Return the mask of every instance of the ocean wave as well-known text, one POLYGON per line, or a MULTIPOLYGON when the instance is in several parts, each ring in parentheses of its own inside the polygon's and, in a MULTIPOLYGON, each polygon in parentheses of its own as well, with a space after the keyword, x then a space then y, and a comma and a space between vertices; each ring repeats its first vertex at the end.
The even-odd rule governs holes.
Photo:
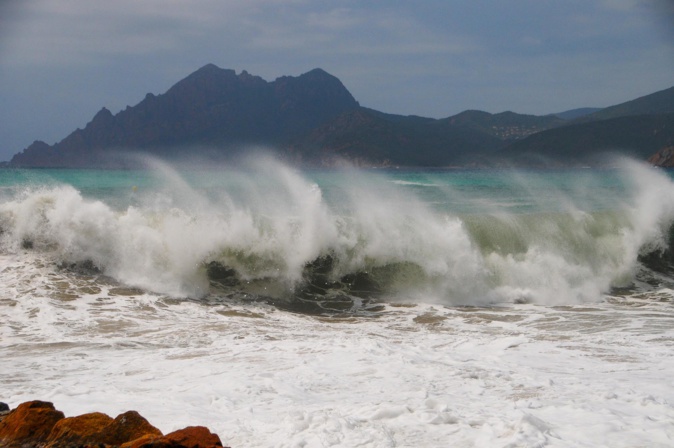
POLYGON ((23 188, 0 204, 1 243, 3 252, 39 251, 50 254, 58 264, 89 265, 125 284, 176 297, 205 297, 216 287, 231 293, 250 294, 286 302, 320 302, 336 309, 361 301, 404 300, 473 305, 501 302, 576 303, 597 300, 613 288, 633 284, 641 267, 671 273, 674 200, 671 180, 665 174, 632 162, 625 162, 619 174, 626 189, 614 198, 609 209, 583 210, 566 192, 557 191, 557 208, 553 212, 544 207, 522 213, 495 209, 469 215, 438 209, 420 196, 365 173, 342 172, 338 189, 327 190, 312 179, 275 161, 267 160, 255 163, 247 172, 222 172, 229 177, 226 188, 195 189, 179 172, 160 165, 165 188, 146 192, 134 190, 125 208, 89 197, 70 185, 23 188))

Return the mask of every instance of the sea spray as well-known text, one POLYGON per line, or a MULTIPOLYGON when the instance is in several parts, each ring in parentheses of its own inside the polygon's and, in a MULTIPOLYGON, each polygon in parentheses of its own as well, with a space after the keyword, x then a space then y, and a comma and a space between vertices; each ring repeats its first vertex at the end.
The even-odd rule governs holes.
POLYGON ((157 161, 148 162, 151 171, 135 173, 141 180, 103 194, 67 185, 28 186, 11 194, 0 206, 3 252, 36 251, 51 255, 57 264, 91 265, 120 282, 170 296, 201 298, 210 294, 249 295, 283 301, 337 299, 356 304, 362 299, 415 301, 473 305, 503 302, 576 303, 600 300, 612 287, 631 285, 643 269, 640 259, 667 250, 674 213, 672 181, 663 173, 626 160, 618 170, 574 172, 558 176, 553 172, 473 172, 377 173, 352 170, 302 173, 269 158, 258 158, 234 169, 182 171, 157 161), (126 204, 108 200, 112 196, 126 198, 126 204))

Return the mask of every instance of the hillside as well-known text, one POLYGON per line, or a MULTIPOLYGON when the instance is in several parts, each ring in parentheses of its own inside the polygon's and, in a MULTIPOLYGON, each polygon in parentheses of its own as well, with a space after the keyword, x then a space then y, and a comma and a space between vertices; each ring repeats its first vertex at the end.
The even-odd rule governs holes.
POLYGON ((568 121, 556 115, 535 116, 506 112, 494 114, 472 109, 444 119, 389 114, 361 107, 340 80, 321 69, 315 69, 296 77, 284 76, 270 82, 244 71, 240 73, 208 64, 178 82, 161 95, 147 94, 142 101, 115 114, 103 107, 83 129, 78 129, 53 146, 38 140, 14 156, 7 165, 14 167, 135 167, 138 162, 127 154, 147 153, 167 159, 195 157, 219 160, 235 157, 252 146, 263 145, 288 162, 300 165, 329 166, 346 161, 362 166, 489 166, 505 160, 509 163, 529 163, 533 160, 554 159, 558 163, 570 165, 596 160, 596 155, 607 150, 624 152, 644 160, 663 148, 674 144, 674 87, 592 113, 590 108, 567 111, 566 117, 581 116, 568 121))
POLYGON ((674 86, 667 89, 643 96, 636 99, 601 109, 596 112, 580 117, 575 121, 579 123, 604 120, 621 117, 655 114, 659 114, 674 113, 674 86))
POLYGON ((78 129, 57 144, 50 146, 38 141, 13 157, 10 166, 55 167, 105 166, 118 164, 121 159, 114 157, 124 151, 142 151, 164 156, 181 156, 189 146, 191 152, 198 148, 208 148, 222 156, 236 152, 240 144, 282 145, 345 111, 356 109, 360 106, 338 79, 320 69, 316 69, 297 77, 284 76, 270 83, 244 71, 238 75, 232 70, 221 69, 210 63, 177 83, 162 95, 147 94, 141 102, 114 115, 106 108, 101 109, 83 129, 78 129))
POLYGON ((551 163, 566 165, 588 164, 601 165, 608 163, 604 157, 606 153, 618 153, 628 155, 644 161, 661 149, 674 144, 674 87, 602 109, 567 122, 563 126, 553 129, 545 130, 520 141, 514 142, 499 152, 498 157, 505 159, 510 163, 535 165, 551 163))
POLYGON ((674 113, 648 115, 628 116, 562 127, 542 132, 512 144, 499 153, 499 156, 518 163, 547 163, 551 161, 564 164, 603 164, 607 162, 601 158, 607 153, 620 153, 644 160, 663 148, 674 145, 674 113))
POLYGON ((498 138, 505 141, 512 141, 521 139, 541 131, 560 126, 565 124, 565 120, 553 115, 539 116, 518 114, 513 112, 508 111, 496 114, 491 114, 486 112, 474 110, 469 110, 448 118, 441 120, 449 124, 473 129, 498 138))
POLYGON ((293 144, 289 151, 297 160, 314 165, 330 165, 334 161, 347 160, 356 165, 363 166, 447 166, 468 163, 486 157, 504 146, 504 141, 486 133, 467 127, 453 125, 444 120, 425 119, 420 117, 409 117, 387 114, 364 108, 360 108, 341 115, 293 144))
POLYGON ((583 107, 585 108, 578 108, 552 114, 553 115, 564 120, 573 120, 599 111, 603 108, 583 107))

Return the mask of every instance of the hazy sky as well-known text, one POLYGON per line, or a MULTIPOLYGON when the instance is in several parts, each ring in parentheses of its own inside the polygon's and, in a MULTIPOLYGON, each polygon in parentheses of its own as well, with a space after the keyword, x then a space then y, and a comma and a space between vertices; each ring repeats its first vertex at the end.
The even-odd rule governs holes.
POLYGON ((339 78, 363 106, 391 113, 446 117, 468 109, 544 114, 585 106, 608 106, 674 86, 674 0, 419 0, 415 1, 281 0, 0 0, 0 160, 6 160, 38 138, 52 144, 88 122, 103 105, 115 113, 142 100, 147 92, 158 94, 206 63, 249 72, 270 81, 282 75, 299 75, 319 66, 339 78))

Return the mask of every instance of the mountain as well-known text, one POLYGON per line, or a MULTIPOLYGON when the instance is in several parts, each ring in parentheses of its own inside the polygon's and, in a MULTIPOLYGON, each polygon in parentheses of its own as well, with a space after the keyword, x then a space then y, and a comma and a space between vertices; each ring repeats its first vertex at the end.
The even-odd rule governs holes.
POLYGON ((565 126, 546 130, 519 141, 513 143, 499 152, 498 156, 515 163, 538 164, 551 162, 565 164, 606 164, 605 160, 602 156, 607 153, 619 153, 628 155, 644 160, 663 148, 674 145, 674 87, 613 106, 608 107, 568 122, 565 126))
POLYGON ((552 114, 551 115, 555 116, 564 120, 573 120, 599 111, 603 108, 584 107, 586 108, 576 108, 574 109, 552 114))
POLYGON ((265 145, 289 163, 316 166, 330 166, 345 161, 362 166, 481 166, 497 164, 504 160, 509 163, 526 163, 551 158, 564 165, 585 163, 601 151, 614 150, 629 153, 644 160, 664 148, 674 144, 674 87, 624 103, 596 111, 586 108, 545 116, 522 115, 510 111, 494 114, 472 109, 443 119, 388 114, 360 106, 339 79, 318 68, 296 77, 284 76, 270 82, 244 71, 240 73, 208 64, 178 82, 160 96, 148 93, 142 101, 115 114, 103 107, 83 129, 78 129, 53 146, 38 140, 14 156, 7 165, 14 167, 135 167, 129 153, 146 153, 165 158, 201 157, 218 160, 234 157, 252 145, 265 145))
POLYGON ((388 114, 361 107, 339 80, 321 69, 315 69, 297 77, 283 76, 270 83, 243 70, 240 74, 208 64, 177 83, 162 95, 147 94, 141 102, 114 115, 103 107, 83 129, 78 129, 53 146, 38 141, 14 156, 8 165, 18 167, 108 167, 129 166, 128 152, 143 152, 169 158, 195 154, 220 159, 233 156, 250 145, 265 145, 275 149, 280 157, 294 163, 327 166, 346 160, 361 165, 441 166, 474 163, 501 149, 509 142, 542 130, 561 125, 564 121, 554 117, 539 117, 506 112, 497 114, 471 110, 442 120, 422 117, 388 114))
POLYGON ((601 109, 598 111, 581 117, 576 121, 583 122, 597 121, 628 116, 649 115, 653 114, 674 113, 674 86, 673 87, 640 97, 636 99, 601 109))
POLYGON ((587 164, 594 165, 607 163, 603 157, 608 153, 618 153, 631 156, 644 161, 654 153, 665 147, 674 145, 674 113, 619 117, 611 119, 577 124, 549 130, 531 136, 526 139, 513 143, 500 152, 498 156, 517 163, 536 164, 553 162, 566 165, 587 164))
POLYGON ((508 111, 496 114, 491 114, 486 112, 474 110, 468 110, 456 115, 442 120, 452 125, 473 129, 498 138, 504 141, 512 141, 521 139, 538 132, 563 125, 565 120, 551 115, 545 116, 524 115, 508 111))
POLYGON ((492 135, 464 126, 456 126, 445 120, 387 114, 361 107, 343 114, 311 132, 304 138, 295 142, 289 151, 293 156, 294 160, 315 165, 329 165, 344 160, 359 166, 446 166, 473 163, 505 146, 504 141, 492 135))
POLYGON ((236 152, 240 144, 282 145, 346 111, 358 108, 359 104, 337 78, 318 68, 297 77, 284 76, 270 83, 245 71, 238 75, 232 70, 222 69, 210 63, 177 83, 162 95, 147 94, 141 102, 114 115, 106 108, 101 109, 83 129, 78 129, 53 146, 37 141, 20 153, 15 155, 10 162, 10 166, 62 167, 115 166, 120 162, 115 156, 123 150, 142 151, 164 156, 179 155, 185 151, 185 147, 215 148, 221 155, 236 152))

